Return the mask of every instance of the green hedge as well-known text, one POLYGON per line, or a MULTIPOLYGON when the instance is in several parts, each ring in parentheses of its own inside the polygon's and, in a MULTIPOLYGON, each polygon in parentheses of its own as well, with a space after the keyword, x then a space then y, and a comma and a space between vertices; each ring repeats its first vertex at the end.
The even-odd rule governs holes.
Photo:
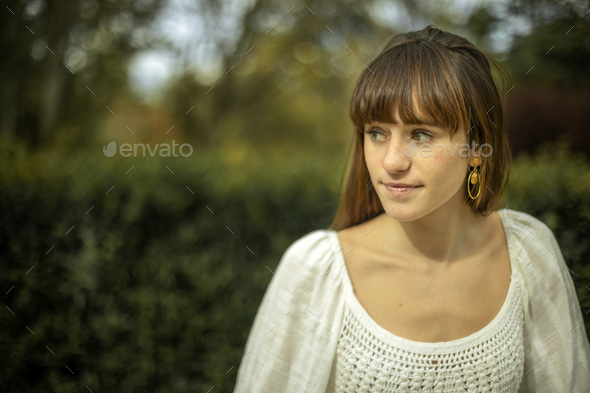
MULTIPOLYGON (((2 349, 0 385, 6 392, 82 392, 88 387, 94 392, 209 392, 231 392, 251 324, 265 290, 283 252, 295 240, 313 230, 328 227, 336 210, 338 187, 344 163, 342 157, 334 159, 318 154, 286 151, 278 153, 195 152, 191 158, 106 158, 98 153, 47 152, 30 156, 23 150, 2 148, 0 182, 0 282, 6 307, 0 315, 2 349)), ((584 312, 590 307, 589 241, 590 166, 586 160, 569 154, 564 144, 533 157, 522 157, 515 162, 504 205, 532 214, 548 223, 556 235, 573 275, 584 312)))

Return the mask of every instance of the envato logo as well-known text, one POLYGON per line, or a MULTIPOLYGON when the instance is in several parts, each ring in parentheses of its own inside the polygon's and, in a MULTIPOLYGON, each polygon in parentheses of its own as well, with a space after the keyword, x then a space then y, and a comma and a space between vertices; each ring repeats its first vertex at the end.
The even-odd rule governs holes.
MULTIPOLYGON (((156 144, 154 149, 152 150, 149 144, 145 145, 142 143, 131 145, 126 143, 119 146, 119 154, 124 157, 130 157, 133 153, 133 157, 137 157, 138 147, 141 147, 143 157, 146 157, 146 145, 150 156, 153 158, 158 151, 161 157, 171 157, 170 152, 172 151, 172 157, 180 157, 176 152, 176 147, 179 147, 178 151, 182 157, 188 157, 192 155, 193 149, 191 145, 186 143, 178 146, 173 139, 171 149, 169 144, 165 143, 160 145, 156 144), (189 150, 188 154, 183 153, 183 148, 187 147, 189 150)), ((104 155, 108 157, 113 157, 117 152, 116 142, 113 141, 103 148, 104 155)))
POLYGON ((442 144, 436 144, 432 145, 427 143, 423 144, 418 147, 417 143, 413 141, 404 148, 404 154, 408 157, 414 157, 419 150, 421 157, 431 157, 432 150, 434 147, 434 157, 438 157, 437 155, 439 146, 442 150, 442 157, 445 157, 445 150, 449 151, 450 157, 454 157, 458 149, 460 157, 467 157, 471 156, 473 152, 479 152, 478 156, 489 157, 493 152, 493 147, 489 144, 485 143, 480 146, 482 147, 478 149, 479 145, 473 141, 471 147, 468 143, 460 144, 455 144, 454 149, 451 151, 450 145, 442 144))

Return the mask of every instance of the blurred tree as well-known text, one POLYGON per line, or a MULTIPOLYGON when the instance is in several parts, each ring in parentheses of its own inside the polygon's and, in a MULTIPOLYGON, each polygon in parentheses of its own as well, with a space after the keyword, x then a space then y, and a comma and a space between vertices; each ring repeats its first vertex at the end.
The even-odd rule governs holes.
POLYGON ((516 81, 522 85, 531 85, 578 86, 590 84, 590 20, 579 12, 572 3, 558 4, 552 1, 530 2, 518 2, 513 4, 515 14, 523 13, 532 14, 532 30, 526 34, 517 36, 508 56, 508 61, 514 68, 516 81), (530 5, 540 5, 535 7, 530 5))
POLYGON ((484 6, 479 8, 469 16, 466 25, 472 30, 474 37, 473 43, 479 47, 487 46, 485 40, 493 30, 498 18, 489 8, 484 6))
MULTIPOLYGON (((293 6, 274 0, 263 0, 255 3, 243 16, 243 28, 236 32, 239 36, 231 48, 221 42, 214 43, 222 56, 222 70, 213 82, 199 80, 190 66, 169 88, 165 101, 173 115, 198 144, 210 147, 235 143, 245 146, 267 147, 284 149, 317 148, 322 153, 341 152, 352 136, 352 127, 348 118, 349 95, 356 79, 364 67, 378 52, 392 34, 392 27, 379 24, 373 19, 374 4, 338 0, 300 3, 293 6)), ((422 3, 404 0, 390 3, 414 18, 421 18, 424 14, 422 3)))
POLYGON ((122 1, 59 0, 49 3, 42 0, 23 0, 9 5, 0 17, 2 36, 0 47, 6 55, 0 63, 0 134, 4 139, 19 138, 37 146, 51 140, 60 128, 75 143, 87 142, 101 127, 125 130, 129 116, 145 119, 140 128, 155 128, 142 113, 158 111, 161 119, 174 119, 175 133, 182 133, 197 146, 237 145, 259 149, 264 146, 298 151, 302 148, 314 148, 320 153, 340 152, 349 142, 352 130, 348 115, 349 94, 360 72, 394 33, 425 27, 427 23, 462 34, 485 50, 492 51, 491 38, 512 33, 508 25, 517 20, 519 25, 531 27, 526 34, 516 35, 508 60, 519 80, 519 85, 552 81, 559 83, 577 83, 588 79, 588 24, 583 18, 577 3, 561 4, 554 0, 520 0, 509 5, 485 4, 480 7, 459 9, 455 1, 446 0, 434 6, 426 1, 400 0, 386 3, 378 1, 363 3, 340 0, 306 2, 288 6, 277 0, 260 0, 238 5, 225 1, 166 2, 162 0, 122 1), (133 108, 137 97, 131 95, 127 86, 128 60, 140 51, 164 48, 181 64, 158 106, 133 108), (172 13, 172 18, 182 17, 186 23, 200 26, 199 36, 190 36, 180 47, 174 33, 162 28, 163 15, 172 13), (195 62, 209 61, 222 65, 213 71, 195 69, 195 62))
POLYGON ((122 1, 58 0, 47 2, 40 0, 25 0, 8 4, 0 16, 0 27, 2 34, 0 49, 4 55, 0 64, 0 88, 2 92, 0 110, 0 137, 9 142, 15 138, 27 141, 32 146, 49 141, 57 126, 70 126, 74 131, 75 139, 82 139, 95 129, 96 119, 109 113, 106 107, 115 95, 125 93, 126 75, 124 67, 128 58, 141 46, 148 44, 147 37, 140 35, 142 27, 152 20, 162 6, 163 0, 122 1))
POLYGON ((507 127, 513 148, 513 153, 524 151, 531 153, 545 142, 554 142, 560 137, 566 137, 572 144, 572 151, 585 153, 590 158, 590 43, 590 22, 579 2, 566 2, 526 0, 512 3, 510 10, 513 15, 523 17, 532 28, 525 34, 517 35, 507 57, 508 62, 514 70, 515 88, 511 93, 507 116, 507 127))

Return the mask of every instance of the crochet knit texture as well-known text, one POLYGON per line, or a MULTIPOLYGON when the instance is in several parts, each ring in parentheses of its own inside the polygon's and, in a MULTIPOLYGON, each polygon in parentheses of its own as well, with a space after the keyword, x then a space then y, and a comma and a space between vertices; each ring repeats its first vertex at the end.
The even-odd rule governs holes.
POLYGON ((418 342, 396 336, 378 325, 368 314, 353 294, 349 294, 337 349, 335 389, 336 393, 347 392, 434 392, 438 393, 457 392, 477 393, 482 392, 505 393, 516 393, 523 377, 524 361, 523 330, 524 312, 519 295, 520 282, 513 276, 503 307, 492 321, 479 331, 461 339, 439 343, 418 342))

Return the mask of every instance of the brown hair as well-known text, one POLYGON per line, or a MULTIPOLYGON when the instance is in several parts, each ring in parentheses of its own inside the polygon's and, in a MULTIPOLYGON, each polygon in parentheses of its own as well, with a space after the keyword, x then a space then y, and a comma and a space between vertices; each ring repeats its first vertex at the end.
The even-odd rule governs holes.
MULTIPOLYGON (((450 129, 452 139, 460 128, 468 131, 468 143, 486 144, 492 145, 493 153, 487 157, 480 155, 480 194, 475 200, 469 197, 465 188, 466 201, 476 213, 487 216, 496 208, 508 182, 509 170, 512 159, 507 137, 504 128, 504 94, 498 93, 506 87, 501 82, 511 83, 511 78, 502 65, 464 38, 430 25, 421 30, 397 35, 390 40, 382 51, 362 72, 353 91, 350 107, 350 116, 355 129, 353 136, 353 149, 348 176, 340 201, 337 213, 329 229, 338 230, 359 224, 384 212, 383 207, 372 185, 364 155, 364 126, 370 122, 395 123, 394 108, 404 124, 439 124, 450 129), (413 112, 408 108, 419 104, 419 110, 413 112)), ((465 185, 470 171, 465 172, 465 185)))

